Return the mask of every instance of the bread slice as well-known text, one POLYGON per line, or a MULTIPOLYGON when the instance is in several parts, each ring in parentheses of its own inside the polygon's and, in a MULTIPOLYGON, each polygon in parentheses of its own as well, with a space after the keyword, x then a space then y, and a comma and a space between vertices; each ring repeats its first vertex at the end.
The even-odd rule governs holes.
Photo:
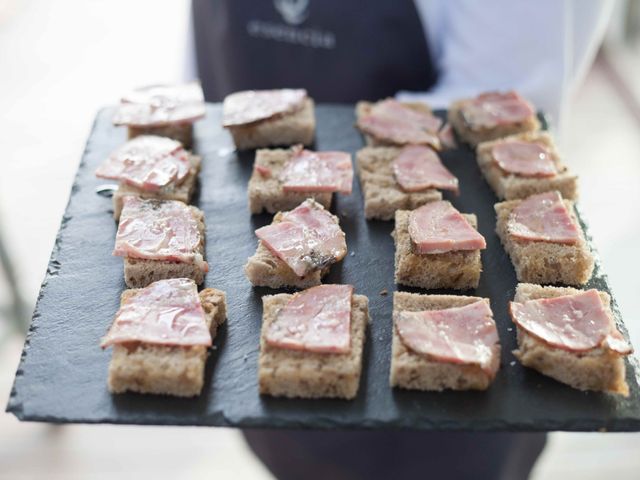
MULTIPOLYGON (((497 214, 496 231, 514 266, 518 281, 523 282, 542 284, 584 285, 592 275, 595 261, 582 232, 578 244, 570 245, 540 241, 519 240, 510 235, 507 228, 509 218, 512 211, 523 200, 512 200, 495 204, 494 208, 497 214)), ((574 222, 579 224, 573 208, 573 202, 569 200, 563 200, 574 222)))
POLYGON ((308 198, 312 198, 328 209, 332 202, 332 192, 284 192, 280 176, 281 172, 293 155, 292 149, 260 149, 256 153, 254 169, 248 185, 249 208, 251 213, 256 214, 266 211, 270 213, 275 213, 279 211, 292 210, 308 198), (265 169, 270 173, 266 174, 259 173, 261 168, 265 169))
POLYGON ((564 199, 576 200, 578 195, 577 182, 577 176, 571 173, 561 160, 551 136, 546 132, 527 132, 521 134, 513 135, 504 139, 480 143, 475 151, 478 164, 486 180, 493 190, 498 198, 508 200, 525 198, 531 195, 555 190, 559 191, 564 199), (540 143, 547 148, 558 172, 555 176, 548 178, 538 178, 524 177, 503 172, 494 160, 491 151, 496 144, 509 139, 540 143))
MULTIPOLYGON (((199 285, 203 283, 205 275, 201 265, 196 262, 191 263, 176 261, 153 260, 128 257, 124 257, 124 275, 126 285, 130 288, 142 288, 158 280, 173 278, 188 278, 192 279, 199 285)), ((205 232, 204 213, 196 207, 190 206, 189 209, 194 217, 197 221, 201 240, 196 253, 200 254, 204 259, 205 247, 205 232)))
POLYGON ((128 126, 128 138, 131 139, 141 135, 153 135, 171 138, 180 142, 185 149, 191 149, 193 144, 193 123, 189 122, 178 122, 165 125, 153 126, 128 126))
MULTIPOLYGON (((523 365, 535 369, 541 373, 580 390, 594 390, 620 394, 628 397, 629 389, 625 379, 625 365, 623 356, 606 348, 600 348, 584 353, 572 352, 550 346, 545 342, 531 335, 525 330, 517 326, 517 333, 518 349, 513 352, 523 365)), ((545 298, 550 298, 581 293, 578 289, 535 285, 526 283, 521 283, 517 286, 514 301, 520 303, 530 300, 545 298)), ((604 292, 598 292, 609 316, 614 318, 610 308, 610 296, 604 292)))
MULTIPOLYGON (((492 351, 492 360, 491 373, 487 372, 477 365, 469 364, 461 364, 439 361, 417 353, 407 348, 400 338, 394 321, 392 344, 390 379, 390 386, 408 389, 439 391, 446 389, 459 390, 486 390, 493 380, 499 368, 500 358, 500 346, 496 345, 492 351)), ((423 295, 404 292, 395 292, 393 299, 393 315, 401 311, 413 311, 436 310, 463 306, 480 301, 480 297, 449 295, 423 295)))
MULTIPOLYGON (((368 134, 364 133, 363 134, 367 146, 402 146, 404 145, 386 139, 378 138, 368 134)), ((357 120, 364 116, 369 114, 372 108, 375 104, 374 102, 360 101, 356 105, 356 114, 357 120)), ((424 103, 420 102, 399 102, 406 106, 419 112, 432 113, 432 111, 430 107, 424 103)))
POLYGON ((369 219, 392 220, 397 210, 412 210, 432 201, 442 200, 442 193, 435 189, 429 189, 419 192, 406 192, 398 185, 393 172, 393 161, 399 154, 401 149, 397 147, 365 147, 357 152, 356 159, 364 200, 365 217, 369 219))
MULTIPOLYGON (((112 357, 109 367, 108 386, 111 393, 123 393, 127 391, 143 393, 172 395, 186 397, 200 395, 203 385, 207 348, 203 346, 168 346, 140 343, 128 345, 114 345, 112 357)), ((212 338, 216 337, 217 329, 226 320, 226 304, 225 293, 219 290, 208 288, 199 293, 212 338)), ((122 293, 121 302, 136 294, 136 290, 127 290, 122 293)))
POLYGON ((362 356, 367 326, 369 322, 368 301, 367 297, 354 294, 352 298, 351 329, 351 349, 349 353, 321 353, 300 351, 270 346, 264 341, 267 329, 275 320, 278 313, 286 304, 292 295, 287 293, 263 297, 263 320, 261 332, 260 349, 258 372, 260 393, 275 396, 310 398, 329 397, 351 399, 355 397, 358 390, 362 368, 362 356))
POLYGON ((312 99, 308 98, 301 109, 292 113, 284 114, 268 119, 259 121, 244 125, 226 127, 230 132, 237 149, 242 150, 275 146, 285 146, 299 144, 307 146, 312 145, 315 135, 315 120, 314 103, 312 99))
MULTIPOLYGON (((464 250, 433 254, 422 254, 414 253, 414 247, 408 230, 410 211, 398 210, 395 216, 395 228, 392 234, 395 241, 395 282, 400 284, 428 289, 448 288, 462 290, 466 289, 477 288, 482 270, 480 250, 464 250)), ((463 214, 470 225, 477 229, 477 217, 472 214, 463 214)))
POLYGON ((459 139, 474 147, 481 143, 521 133, 539 131, 541 126, 538 118, 534 115, 522 122, 515 122, 510 124, 502 125, 490 128, 471 128, 464 119, 462 113, 462 108, 471 99, 465 99, 452 102, 448 112, 448 121, 454 129, 459 139))
POLYGON ((177 185, 171 184, 157 191, 149 191, 133 186, 124 183, 120 183, 118 190, 114 193, 113 198, 114 218, 119 221, 123 205, 123 197, 127 195, 135 195, 147 199, 172 200, 183 201, 181 202, 189 204, 197 182, 197 177, 201 167, 202 157, 190 154, 189 159, 191 166, 189 171, 181 183, 177 185))

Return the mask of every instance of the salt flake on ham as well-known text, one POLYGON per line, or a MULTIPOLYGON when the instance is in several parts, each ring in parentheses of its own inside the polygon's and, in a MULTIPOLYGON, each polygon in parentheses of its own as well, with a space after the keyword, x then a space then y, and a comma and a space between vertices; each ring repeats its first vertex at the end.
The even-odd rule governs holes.
POLYGON ((577 352, 583 352, 603 347, 607 348, 620 354, 629 354, 632 350, 630 346, 621 335, 607 311, 597 290, 592 289, 572 295, 531 300, 520 303, 510 302, 510 313, 514 323, 532 335, 550 345, 565 350, 577 352))
POLYGON ((198 223, 188 206, 178 201, 145 200, 135 196, 124 196, 123 201, 123 208, 119 223, 113 255, 152 260, 173 261, 199 264, 204 272, 208 271, 208 265, 203 259, 199 251, 201 237, 198 223))
POLYGON ((392 99, 387 99, 374 104, 367 114, 358 119, 358 127, 364 132, 380 140, 402 145, 407 144, 428 144, 440 149, 440 143, 437 133, 442 123, 440 119, 430 113, 417 110, 392 99))
POLYGON ((554 162, 548 149, 539 143, 514 140, 508 140, 496 144, 492 149, 492 156, 499 168, 504 172, 524 177, 543 178, 555 176, 558 172, 554 162))
POLYGON ((153 136, 139 136, 127 142, 110 155, 96 171, 96 177, 117 180, 144 190, 154 191, 171 184, 180 184, 188 174, 190 169, 189 155, 183 148, 181 143, 165 137, 153 136))
POLYGON ((269 326, 264 337, 268 344, 275 347, 321 353, 349 353, 351 343, 351 315, 353 287, 349 285, 320 285, 294 294, 284 307, 278 312, 276 318, 269 326))
POLYGON ((432 188, 454 191, 457 195, 459 191, 457 178, 443 165, 438 156, 430 147, 415 145, 404 147, 399 154, 394 160, 392 166, 396 180, 402 189, 406 192, 417 192, 432 188))
POLYGON ((308 93, 303 89, 279 89, 277 90, 252 90, 233 93, 225 97, 223 104, 223 127, 230 127, 244 125, 268 119, 278 115, 293 113, 303 108, 308 93))
POLYGON ((495 362, 494 358, 497 353, 499 339, 492 312, 487 301, 480 300, 465 306, 438 310, 414 311, 401 311, 396 313, 395 318, 396 329, 403 344, 411 350, 417 353, 439 361, 460 364, 471 364, 478 365, 487 372, 493 372, 495 368, 495 362))
POLYGON ((256 230, 256 235, 271 252, 287 264, 299 277, 303 277, 312 271, 325 268, 343 258, 346 254, 347 250, 344 232, 340 228, 336 219, 319 204, 312 199, 308 199, 293 210, 280 215, 282 220, 256 230))
POLYGON ((416 252, 420 254, 433 254, 463 250, 475 250, 487 248, 484 237, 474 228, 468 222, 448 201, 438 201, 428 203, 411 212, 409 218, 409 234, 416 252))
POLYGON ((283 183, 282 187, 285 192, 337 192, 345 194, 352 194, 353 170, 350 153, 335 151, 315 152, 296 147, 291 158, 286 164, 280 175, 280 179, 283 183))
POLYGON ((520 202, 511 212, 507 227, 510 234, 521 240, 540 241, 573 245, 580 241, 580 230, 572 218, 559 192, 554 191, 533 195, 520 202))
POLYGON ((210 333, 207 327, 204 313, 194 280, 181 278, 157 281, 138 291, 124 300, 107 335, 102 340, 101 345, 103 349, 110 345, 137 342, 152 344, 188 347, 193 346, 210 346, 212 342, 210 333))
POLYGON ((136 89, 123 97, 113 120, 114 125, 125 125, 142 127, 147 126, 161 126, 171 124, 191 123, 205 116, 204 95, 199 81, 176 85, 154 85, 136 89))
POLYGON ((461 113, 465 121, 471 129, 478 128, 492 128, 502 125, 524 122, 535 115, 535 111, 531 104, 514 91, 506 92, 490 92, 482 94, 466 102, 461 109, 461 113))

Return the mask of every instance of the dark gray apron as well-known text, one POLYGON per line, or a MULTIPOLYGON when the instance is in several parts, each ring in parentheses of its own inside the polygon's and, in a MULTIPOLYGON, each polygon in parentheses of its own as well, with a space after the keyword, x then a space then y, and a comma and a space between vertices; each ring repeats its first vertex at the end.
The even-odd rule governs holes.
POLYGON ((411 0, 199 0, 193 0, 193 17, 198 71, 207 101, 220 101, 228 94, 238 90, 295 87, 306 88, 315 102, 355 102, 359 100, 375 100, 393 95, 399 90, 428 90, 435 82, 436 78, 423 29, 415 7, 411 0))
MULTIPOLYGON (((229 93, 240 90, 291 87, 305 87, 317 102, 354 102, 365 99, 374 100, 394 95, 398 90, 427 90, 435 83, 436 73, 432 64, 423 29, 413 2, 408 0, 193 0, 193 17, 199 75, 207 101, 220 101, 229 93)), ((244 435, 252 449, 278 479, 386 479, 419 478, 448 479, 525 479, 545 444, 545 434, 511 434, 433 433, 390 431, 377 432, 249 430, 244 435)))

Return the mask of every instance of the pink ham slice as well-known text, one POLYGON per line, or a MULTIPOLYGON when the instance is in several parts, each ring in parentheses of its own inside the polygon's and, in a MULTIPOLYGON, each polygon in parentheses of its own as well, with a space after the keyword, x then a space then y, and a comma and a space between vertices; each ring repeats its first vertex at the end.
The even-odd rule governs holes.
POLYGON ((189 172, 190 166, 188 153, 183 149, 181 143, 165 137, 153 136, 140 136, 129 141, 113 153, 96 171, 96 177, 122 181, 127 184, 146 190, 155 191, 172 183, 180 184, 189 172))
POLYGON ((552 177, 557 174, 557 170, 550 153, 548 149, 538 143, 513 140, 498 143, 492 149, 492 156, 499 168, 504 172, 524 177, 531 177, 535 178, 546 177, 552 177))
POLYGON ((294 294, 289 301, 277 314, 276 318, 266 331, 265 339, 268 344, 274 347, 320 353, 349 353, 351 346, 351 312, 353 287, 349 285, 320 285, 294 294))
POLYGON ((453 129, 450 123, 446 122, 443 126, 438 133, 438 137, 443 148, 446 149, 453 149, 457 148, 457 144, 454 133, 453 129))
POLYGON ((452 251, 485 249, 486 245, 484 237, 468 223, 466 219, 447 201, 440 201, 429 203, 411 212, 409 218, 409 233, 417 254, 434 254, 452 251))
POLYGON ((526 301, 522 303, 510 302, 510 313, 514 323, 532 335, 550 345, 559 348, 570 351, 581 352, 587 351, 604 346, 620 354, 627 354, 632 351, 631 347, 624 339, 607 312, 600 296, 597 290, 593 289, 576 294, 552 298, 546 298, 526 301))
POLYGON ((210 333, 207 327, 204 313, 195 282, 188 279, 170 279, 155 282, 138 291, 123 302, 107 335, 102 339, 101 346, 105 348, 111 345, 141 342, 141 343, 183 347, 200 346, 210 346, 212 342, 210 333))
POLYGON ((178 201, 145 200, 135 196, 124 196, 123 201, 123 208, 117 233, 113 255, 143 259, 195 263, 199 264, 204 272, 208 271, 208 265, 203 259, 199 251, 201 237, 197 222, 188 206, 178 201))
POLYGON ((495 370, 495 362, 494 358, 499 340, 497 330, 488 301, 480 300, 465 306, 438 310, 416 311, 418 312, 404 311, 396 312, 395 321, 396 329, 403 344, 411 350, 417 353, 439 361, 461 364, 470 364, 479 365, 484 371, 491 372, 495 370))
POLYGON ((393 169, 396 180, 401 187, 406 192, 418 192, 431 188, 435 188, 452 191, 458 194, 458 179, 443 165, 438 156, 430 147, 416 145, 404 147, 398 156, 393 160, 393 169))
POLYGON ((339 192, 345 194, 352 194, 353 171, 350 153, 336 151, 322 152, 314 152, 296 148, 291 159, 287 163, 281 173, 280 179, 283 183, 283 191, 288 192, 339 192))
POLYGON ((580 241, 580 230, 573 220, 560 194, 556 191, 533 195, 525 199, 513 209, 508 221, 508 230, 510 234, 521 240, 538 241, 574 245, 580 241))
POLYGON ((345 236, 334 217, 315 201, 308 199, 295 209, 282 215, 282 221, 257 229, 255 233, 267 248, 276 256, 286 263, 298 276, 302 277, 315 270, 324 268, 342 259, 346 254, 347 250, 345 236))
POLYGON ((421 112, 411 108, 393 99, 386 99, 373 105, 369 113, 358 120, 358 127, 364 132, 380 140, 402 145, 407 144, 428 144, 437 148, 441 147, 437 133, 442 123, 440 119, 429 113, 421 112))
POLYGON ((531 104, 514 91, 506 92, 491 92, 483 94, 465 103, 461 110, 462 115, 466 123, 472 128, 493 128, 497 126, 522 122, 524 122, 536 114, 531 104))
POLYGON ((268 119, 278 115, 293 113, 301 109, 307 98, 307 92, 303 89, 280 89, 276 90, 253 90, 237 92, 229 95, 224 99, 223 108, 223 127, 230 127, 244 125, 268 119))
POLYGON ((139 88, 124 96, 113 120, 114 125, 125 125, 141 127, 152 126, 160 126, 172 124, 191 123, 205 116, 205 108, 203 91, 199 82, 192 82, 187 84, 171 85, 156 85, 139 88))

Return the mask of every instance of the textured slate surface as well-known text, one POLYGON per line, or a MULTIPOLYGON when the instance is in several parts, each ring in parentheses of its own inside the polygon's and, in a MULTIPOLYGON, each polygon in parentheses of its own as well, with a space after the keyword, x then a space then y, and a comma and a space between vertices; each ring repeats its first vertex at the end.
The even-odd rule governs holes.
MULTIPOLYGON (((243 275, 243 264, 256 248, 254 229, 270 222, 270 216, 249 216, 245 189, 252 169, 253 153, 235 154, 228 135, 220 127, 220 106, 209 106, 207 119, 198 123, 196 151, 205 157, 195 204, 205 211, 207 224, 207 257, 211 267, 205 285, 227 291, 229 306, 228 321, 215 340, 215 348, 207 363, 205 387, 200 398, 186 399, 130 394, 111 396, 105 384, 111 351, 102 351, 97 344, 111 323, 124 287, 122 259, 111 256, 116 226, 111 217, 111 201, 93 193, 99 183, 92 173, 106 155, 125 140, 125 131, 110 126, 111 109, 100 111, 88 142, 45 278, 7 408, 22 420, 57 422, 204 425, 247 427, 369 428, 413 428, 429 430, 640 430, 640 393, 635 365, 627 369, 632 395, 627 399, 602 394, 578 392, 519 365, 510 352, 517 343, 506 309, 516 286, 514 271, 494 232, 493 194, 482 179, 471 152, 463 149, 443 153, 443 161, 460 179, 462 196, 448 198, 463 212, 475 212, 489 248, 482 254, 484 270, 479 288, 468 294, 490 297, 503 347, 500 371, 493 386, 487 392, 455 392, 433 393, 394 391, 388 387, 393 279, 393 245, 390 222, 365 222, 362 213, 362 196, 358 185, 350 197, 338 196, 332 208, 340 217, 351 252, 342 263, 334 267, 326 282, 354 283, 357 292, 369 296, 372 321, 364 353, 364 367, 359 394, 355 400, 288 400, 259 397, 256 378, 261 306, 260 297, 269 290, 252 288, 243 275), (379 295, 384 288, 390 292, 388 296, 379 295)), ((355 151, 363 145, 354 125, 352 106, 318 106, 317 149, 355 151)), ((607 281, 599 265, 589 286, 608 291, 607 281)))

